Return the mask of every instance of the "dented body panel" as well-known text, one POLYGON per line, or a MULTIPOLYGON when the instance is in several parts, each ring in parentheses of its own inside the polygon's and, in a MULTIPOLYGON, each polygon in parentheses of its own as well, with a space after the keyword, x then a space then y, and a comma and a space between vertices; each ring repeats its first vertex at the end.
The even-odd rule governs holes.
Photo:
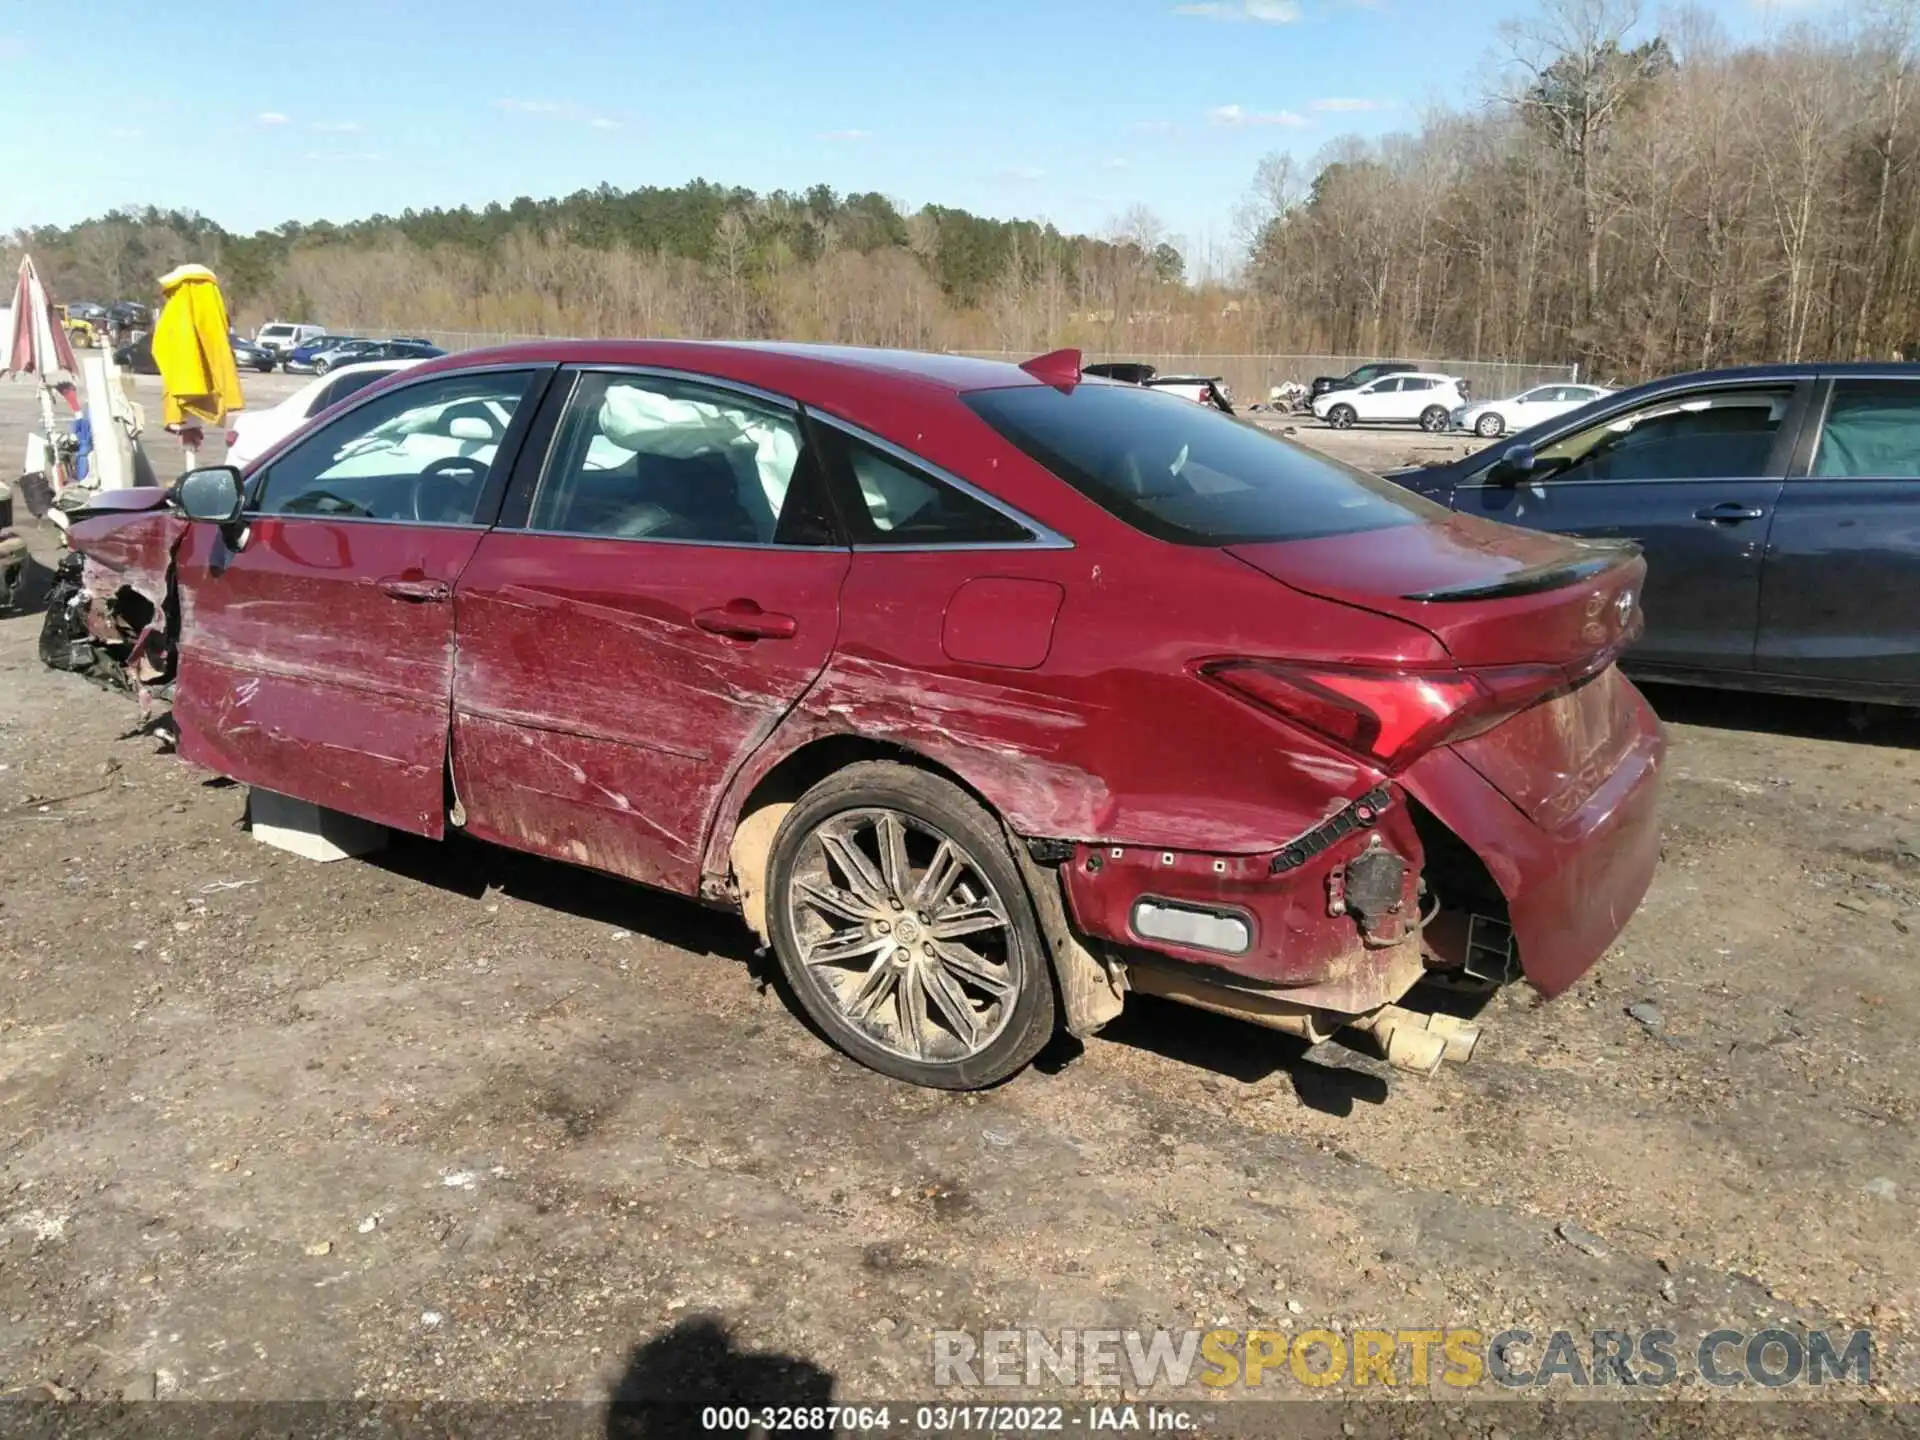
POLYGON ((485 538, 460 586, 453 710, 454 775, 470 832, 483 837, 690 894, 698 888, 702 847, 727 780, 767 739, 829 661, 837 631, 839 596, 851 555, 843 549, 743 549, 495 532, 485 538), (746 638, 703 628, 698 616, 730 605, 793 618, 787 638, 746 638))
POLYGON ((244 545, 236 551, 218 526, 194 525, 180 549, 178 568, 183 646, 175 706, 183 758, 247 782, 413 833, 437 838, 445 828, 444 774, 453 668, 453 589, 484 532, 475 528, 260 516, 250 519, 244 545))

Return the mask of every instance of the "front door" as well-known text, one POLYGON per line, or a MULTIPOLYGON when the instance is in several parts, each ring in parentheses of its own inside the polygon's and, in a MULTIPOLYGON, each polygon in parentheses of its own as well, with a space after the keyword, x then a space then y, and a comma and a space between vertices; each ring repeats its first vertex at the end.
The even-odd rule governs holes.
POLYGON ((436 837, 442 830, 453 632, 453 590, 499 502, 496 462, 505 467, 524 429, 527 393, 540 372, 516 368, 436 376, 374 396, 291 446, 250 477, 248 511, 239 526, 193 525, 176 558, 183 636, 175 705, 183 757, 233 778, 408 831, 436 837))
POLYGON ((1455 508, 1492 519, 1575 536, 1634 540, 1644 548, 1648 566, 1642 601, 1647 627, 1631 658, 1644 665, 1695 671, 1748 671, 1753 666, 1763 557, 1798 423, 1804 387, 1789 384, 1682 392, 1609 417, 1542 446, 1534 473, 1505 481, 1491 468, 1465 480, 1455 491, 1455 508))
POLYGON ((833 649, 850 553, 833 534, 816 466, 794 407, 754 394, 647 372, 587 371, 573 376, 549 455, 532 492, 525 526, 497 529, 482 541, 458 589, 452 766, 467 830, 482 837, 687 893, 698 887, 700 851, 718 797, 734 772, 821 673, 833 649))
POLYGON ((1888 378, 1835 380, 1811 461, 1788 482, 1774 523, 1764 574, 1757 668, 1768 673, 1851 685, 1896 687, 1909 694, 1920 687, 1920 380, 1888 378))

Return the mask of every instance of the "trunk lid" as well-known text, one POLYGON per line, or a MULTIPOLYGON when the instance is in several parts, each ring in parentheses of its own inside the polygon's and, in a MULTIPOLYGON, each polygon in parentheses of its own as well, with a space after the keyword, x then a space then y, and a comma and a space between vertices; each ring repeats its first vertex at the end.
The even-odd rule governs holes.
POLYGON ((1635 546, 1577 540, 1455 514, 1439 520, 1311 540, 1228 546, 1229 554, 1297 590, 1419 625, 1437 637, 1461 666, 1581 663, 1622 647, 1639 626, 1638 599, 1646 566, 1635 546))
POLYGON ((1234 556, 1295 589, 1419 625, 1435 636, 1463 670, 1497 672, 1507 667, 1548 666, 1565 678, 1539 700, 1482 733, 1454 742, 1451 748, 1518 808, 1548 830, 1564 826, 1631 752, 1648 724, 1643 700, 1612 663, 1642 628, 1638 604, 1646 563, 1635 546, 1591 543, 1456 515, 1446 520, 1319 540, 1230 547, 1234 556))

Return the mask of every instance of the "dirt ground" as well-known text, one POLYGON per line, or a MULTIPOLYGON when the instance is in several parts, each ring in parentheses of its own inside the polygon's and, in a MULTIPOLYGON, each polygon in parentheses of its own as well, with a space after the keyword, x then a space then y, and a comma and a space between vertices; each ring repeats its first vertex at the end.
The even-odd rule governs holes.
MULTIPOLYGON (((1910 1340, 1920 1289, 1920 1059, 1920 720, 1677 690, 1649 692, 1672 730, 1663 863, 1650 897, 1611 954, 1572 993, 1543 1006, 1516 989, 1494 1002, 1478 1057, 1420 1082, 1366 1057, 1144 1000, 1084 1048, 1066 1041, 1006 1087, 969 1097, 910 1090, 837 1058, 790 1013, 739 923, 686 902, 470 843, 401 842, 371 860, 316 865, 255 843, 241 827, 243 792, 161 753, 126 699, 39 666, 29 615, 0 624, 0 1393, 206 1398, 603 1398, 623 1390, 698 1396, 708 1367, 784 1366, 782 1385, 845 1402, 930 1396, 932 1330, 1184 1326, 1762 1329, 1771 1324, 1876 1328, 1879 1377, 1898 1394, 1920 1393, 1910 1340)), ((1336 437, 1366 463, 1392 464, 1423 437, 1336 437)), ((24 428, 24 392, 0 391, 0 436, 24 428)))

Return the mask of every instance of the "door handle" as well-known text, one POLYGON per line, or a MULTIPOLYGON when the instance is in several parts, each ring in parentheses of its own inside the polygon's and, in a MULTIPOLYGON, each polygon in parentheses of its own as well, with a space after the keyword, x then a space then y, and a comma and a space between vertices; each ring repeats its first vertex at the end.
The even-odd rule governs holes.
POLYGON ((1695 519, 1716 523, 1734 523, 1764 518, 1765 512, 1762 508, 1742 505, 1735 502, 1723 502, 1695 511, 1695 519))
POLYGON ((396 576, 381 579, 377 583, 380 590, 389 597, 415 603, 444 603, 451 598, 451 586, 441 581, 408 578, 396 576))
POLYGON ((797 631, 797 620, 790 615, 762 611, 753 601, 734 601, 725 606, 703 609, 694 613, 692 622, 702 630, 734 638, 751 640, 792 638, 797 631))

